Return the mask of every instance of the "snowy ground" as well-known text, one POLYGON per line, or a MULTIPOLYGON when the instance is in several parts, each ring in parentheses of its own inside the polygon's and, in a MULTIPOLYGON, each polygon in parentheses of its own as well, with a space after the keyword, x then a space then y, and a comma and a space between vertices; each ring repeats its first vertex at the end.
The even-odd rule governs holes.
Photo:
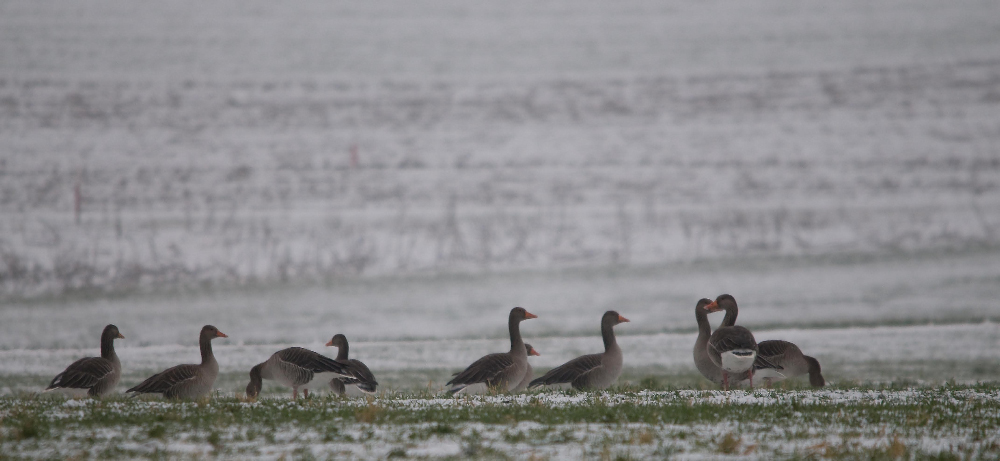
POLYGON ((8 420, 0 435, 8 440, 6 455, 32 457, 210 456, 223 458, 303 456, 378 459, 389 457, 427 457, 549 459, 643 459, 656 456, 695 459, 738 456, 744 459, 771 459, 775 457, 884 458, 943 456, 990 458, 1000 453, 997 429, 1000 419, 1000 396, 995 388, 953 387, 940 389, 784 391, 769 390, 721 392, 685 391, 576 394, 551 393, 534 395, 460 398, 396 396, 365 400, 310 399, 297 402, 269 400, 249 403, 226 399, 210 403, 167 403, 136 400, 93 401, 23 400, 0 398, 0 415, 8 420))

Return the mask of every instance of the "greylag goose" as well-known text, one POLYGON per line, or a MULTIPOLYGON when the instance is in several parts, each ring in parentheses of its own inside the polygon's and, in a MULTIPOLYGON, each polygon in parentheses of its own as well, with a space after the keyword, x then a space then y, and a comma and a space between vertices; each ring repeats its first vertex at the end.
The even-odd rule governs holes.
MULTIPOLYGON (((729 374, 741 374, 749 372, 750 385, 752 386, 752 369, 757 358, 758 346, 751 332, 744 327, 725 323, 732 313, 737 312, 736 302, 733 296, 726 294, 722 294, 705 308, 710 312, 720 309, 725 309, 727 314, 724 324, 711 334, 708 343, 707 350, 712 363, 721 368, 723 389, 728 390, 729 386, 729 374)), ((731 321, 735 322, 735 313, 731 321)))
POLYGON ((603 389, 608 387, 616 381, 622 372, 623 361, 622 352, 616 341, 613 329, 615 325, 630 321, 614 311, 608 311, 602 316, 601 325, 601 331, 605 349, 604 353, 585 355, 574 359, 549 371, 541 377, 534 380, 529 384, 529 388, 534 388, 539 386, 568 383, 575 389, 603 389))
POLYGON ((251 399, 257 397, 261 391, 263 379, 274 380, 283 385, 293 388, 293 400, 297 399, 299 389, 303 390, 304 397, 308 397, 308 388, 317 389, 324 386, 336 377, 347 376, 343 365, 328 357, 307 349, 299 347, 291 347, 276 352, 267 360, 252 367, 250 373, 250 381, 246 388, 246 396, 251 399))
POLYGON ((701 374, 706 378, 719 386, 723 386, 722 372, 721 368, 714 363, 710 357, 708 351, 708 344, 711 333, 711 326, 708 320, 708 314, 719 310, 716 303, 711 311, 707 308, 714 303, 706 298, 702 298, 697 302, 695 310, 697 324, 699 332, 694 346, 693 353, 694 360, 696 367, 701 374))
MULTIPOLYGON (((517 392, 526 389, 533 377, 533 369, 528 361, 525 374, 523 378, 520 383, 511 390, 513 392, 517 392)), ((541 356, 530 344, 525 344, 526 352, 528 356, 541 356)))
POLYGON ((348 342, 345 335, 341 334, 337 334, 325 345, 328 347, 336 346, 339 348, 336 362, 342 365, 343 369, 342 373, 344 377, 335 378, 329 381, 329 387, 335 392, 342 395, 346 392, 346 385, 354 385, 363 392, 368 393, 375 393, 378 384, 374 376, 366 365, 362 362, 358 360, 348 358, 349 350, 348 342))
POLYGON ((55 376, 45 391, 57 391, 73 397, 94 396, 103 396, 113 391, 121 378, 121 365, 113 345, 115 339, 124 339, 115 325, 109 324, 104 329, 101 336, 101 357, 84 357, 72 363, 62 372, 55 376))
MULTIPOLYGON (((752 374, 748 373, 738 379, 740 381, 749 380, 749 384, 752 388, 752 378, 755 376, 764 381, 768 386, 778 381, 808 373, 811 386, 822 388, 825 384, 818 361, 814 358, 803 354, 798 346, 790 342, 781 340, 768 340, 758 343, 758 352, 754 364, 752 374)), ((727 311, 721 326, 734 326, 738 315, 738 307, 734 301, 722 307, 727 311)))
POLYGON ((802 375, 808 373, 810 385, 814 387, 823 387, 825 383, 819 362, 813 357, 804 355, 798 346, 791 342, 780 340, 768 340, 758 343, 758 358, 754 364, 754 375, 765 382, 767 386, 785 379, 802 375))
POLYGON ((469 386, 484 387, 488 390, 510 391, 521 382, 527 370, 527 352, 519 330, 520 322, 538 317, 519 307, 515 307, 510 311, 508 323, 511 347, 509 352, 489 354, 479 359, 462 371, 458 373, 446 384, 453 387, 448 391, 453 394, 463 391, 469 386))
POLYGON ((226 338, 227 336, 212 325, 205 325, 201 330, 199 337, 199 342, 202 361, 198 364, 183 364, 172 367, 150 377, 141 383, 127 390, 126 392, 145 393, 158 393, 167 398, 176 399, 195 399, 205 396, 212 390, 218 374, 218 363, 215 358, 212 350, 211 341, 218 337, 226 338))

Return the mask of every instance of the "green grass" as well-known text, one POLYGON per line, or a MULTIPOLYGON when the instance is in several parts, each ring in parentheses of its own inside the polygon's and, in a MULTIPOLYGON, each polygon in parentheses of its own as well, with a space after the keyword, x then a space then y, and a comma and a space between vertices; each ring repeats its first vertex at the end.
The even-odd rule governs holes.
POLYGON ((817 390, 786 389, 728 393, 685 390, 648 391, 624 388, 598 393, 562 392, 508 396, 445 398, 425 391, 381 396, 365 400, 320 396, 294 402, 281 398, 247 402, 225 396, 198 402, 168 402, 120 397, 71 401, 28 394, 0 397, 0 457, 69 457, 198 456, 213 455, 250 456, 279 452, 297 458, 320 452, 333 458, 346 453, 354 457, 383 459, 442 454, 421 451, 445 445, 455 449, 445 456, 505 459, 530 454, 551 456, 565 450, 596 459, 633 459, 689 453, 744 455, 765 458, 893 459, 904 458, 936 459, 995 458, 1000 455, 1000 387, 993 383, 912 388, 903 383, 817 390))

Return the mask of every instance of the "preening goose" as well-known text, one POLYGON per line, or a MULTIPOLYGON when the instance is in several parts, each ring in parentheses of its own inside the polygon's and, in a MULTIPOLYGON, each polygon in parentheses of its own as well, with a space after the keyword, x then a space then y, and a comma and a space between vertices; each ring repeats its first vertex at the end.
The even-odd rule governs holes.
POLYGON ((601 325, 601 331, 605 349, 604 353, 585 355, 572 360, 551 370, 541 377, 534 380, 529 384, 529 388, 534 388, 539 386, 568 383, 575 389, 603 389, 608 387, 616 381, 622 372, 623 360, 622 352, 616 341, 613 329, 615 325, 630 321, 614 311, 608 311, 602 316, 601 325))
MULTIPOLYGON (((742 326, 730 325, 719 327, 709 338, 707 350, 712 363, 721 368, 723 389, 729 390, 729 376, 749 372, 750 385, 752 386, 752 369, 757 358, 758 346, 751 332, 742 326)), ((727 310, 727 319, 731 312, 736 312, 736 301, 731 295, 723 294, 705 308, 711 312, 720 308, 727 310)))
POLYGON ((205 325, 200 332, 199 343, 202 360, 200 364, 189 364, 177 365, 150 377, 141 383, 127 390, 126 392, 143 393, 158 393, 167 398, 178 399, 196 399, 209 394, 212 390, 217 377, 219 367, 212 350, 211 341, 218 337, 226 338, 227 336, 212 325, 205 325))
POLYGON ((101 356, 81 358, 68 366, 65 370, 54 377, 46 390, 60 392, 73 397, 94 396, 103 396, 113 391, 121 378, 121 364, 113 346, 114 339, 124 339, 115 325, 109 324, 104 329, 101 336, 101 356))
POLYGON ((355 385, 357 388, 366 393, 375 393, 378 384, 374 376, 366 365, 358 360, 348 358, 349 346, 346 337, 342 334, 337 334, 325 345, 328 347, 335 346, 339 349, 336 361, 343 366, 343 371, 344 377, 335 378, 329 381, 329 387, 335 392, 342 395, 346 392, 346 385, 355 385))
MULTIPOLYGON (((520 383, 511 390, 513 392, 517 392, 526 389, 533 377, 533 370, 529 362, 527 362, 527 366, 525 374, 520 383)), ((530 344, 525 344, 526 352, 528 356, 541 356, 530 344)))
POLYGON ((511 390, 520 383, 527 371, 527 352, 519 330, 519 322, 538 317, 528 312, 524 308, 516 307, 510 311, 508 323, 511 347, 509 352, 489 354, 479 359, 462 371, 458 373, 446 384, 452 387, 449 391, 453 394, 463 391, 470 386, 484 387, 488 389, 506 392, 511 390))
MULTIPOLYGON (((738 379, 738 381, 749 380, 748 384, 752 387, 752 377, 763 381, 769 386, 778 381, 808 373, 811 385, 815 387, 823 387, 825 383, 818 361, 814 358, 803 354, 798 346, 790 342, 781 340, 768 340, 758 343, 758 350, 752 373, 748 373, 738 379)), ((734 326, 738 315, 738 307, 734 301, 721 307, 726 310, 726 314, 721 326, 734 326)))
POLYGON ((304 396, 308 398, 308 388, 316 389, 326 386, 333 378, 346 376, 343 365, 331 358, 301 347, 291 347, 276 352, 266 361, 256 365, 250 370, 250 381, 246 388, 246 394, 248 398, 256 398, 260 392, 263 379, 273 380, 283 385, 293 388, 293 400, 297 398, 299 389, 303 390, 304 396))

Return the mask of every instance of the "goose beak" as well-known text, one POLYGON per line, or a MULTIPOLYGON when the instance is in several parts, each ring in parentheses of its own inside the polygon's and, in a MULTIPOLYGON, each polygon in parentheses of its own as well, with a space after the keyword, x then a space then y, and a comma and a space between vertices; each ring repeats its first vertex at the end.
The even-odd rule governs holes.
POLYGON ((121 334, 119 333, 117 337, 117 338, 121 339, 125 339, 125 337, 121 334))
POLYGON ((629 322, 630 322, 630 320, 620 315, 619 314, 618 320, 620 323, 629 322))
POLYGON ((225 334, 220 331, 217 332, 217 337, 228 338, 228 335, 225 334))
POLYGON ((720 310, 720 309, 716 301, 712 301, 709 305, 705 306, 705 309, 710 313, 716 312, 720 310))
POLYGON ((536 356, 540 356, 541 354, 537 352, 537 350, 533 348, 532 347, 530 354, 528 355, 536 356))
POLYGON ((529 312, 526 312, 525 314, 525 318, 528 319, 532 319, 537 318, 537 315, 535 315, 529 312))
POLYGON ((333 345, 333 341, 332 339, 326 343, 325 346, 328 347, 332 347, 333 345))

